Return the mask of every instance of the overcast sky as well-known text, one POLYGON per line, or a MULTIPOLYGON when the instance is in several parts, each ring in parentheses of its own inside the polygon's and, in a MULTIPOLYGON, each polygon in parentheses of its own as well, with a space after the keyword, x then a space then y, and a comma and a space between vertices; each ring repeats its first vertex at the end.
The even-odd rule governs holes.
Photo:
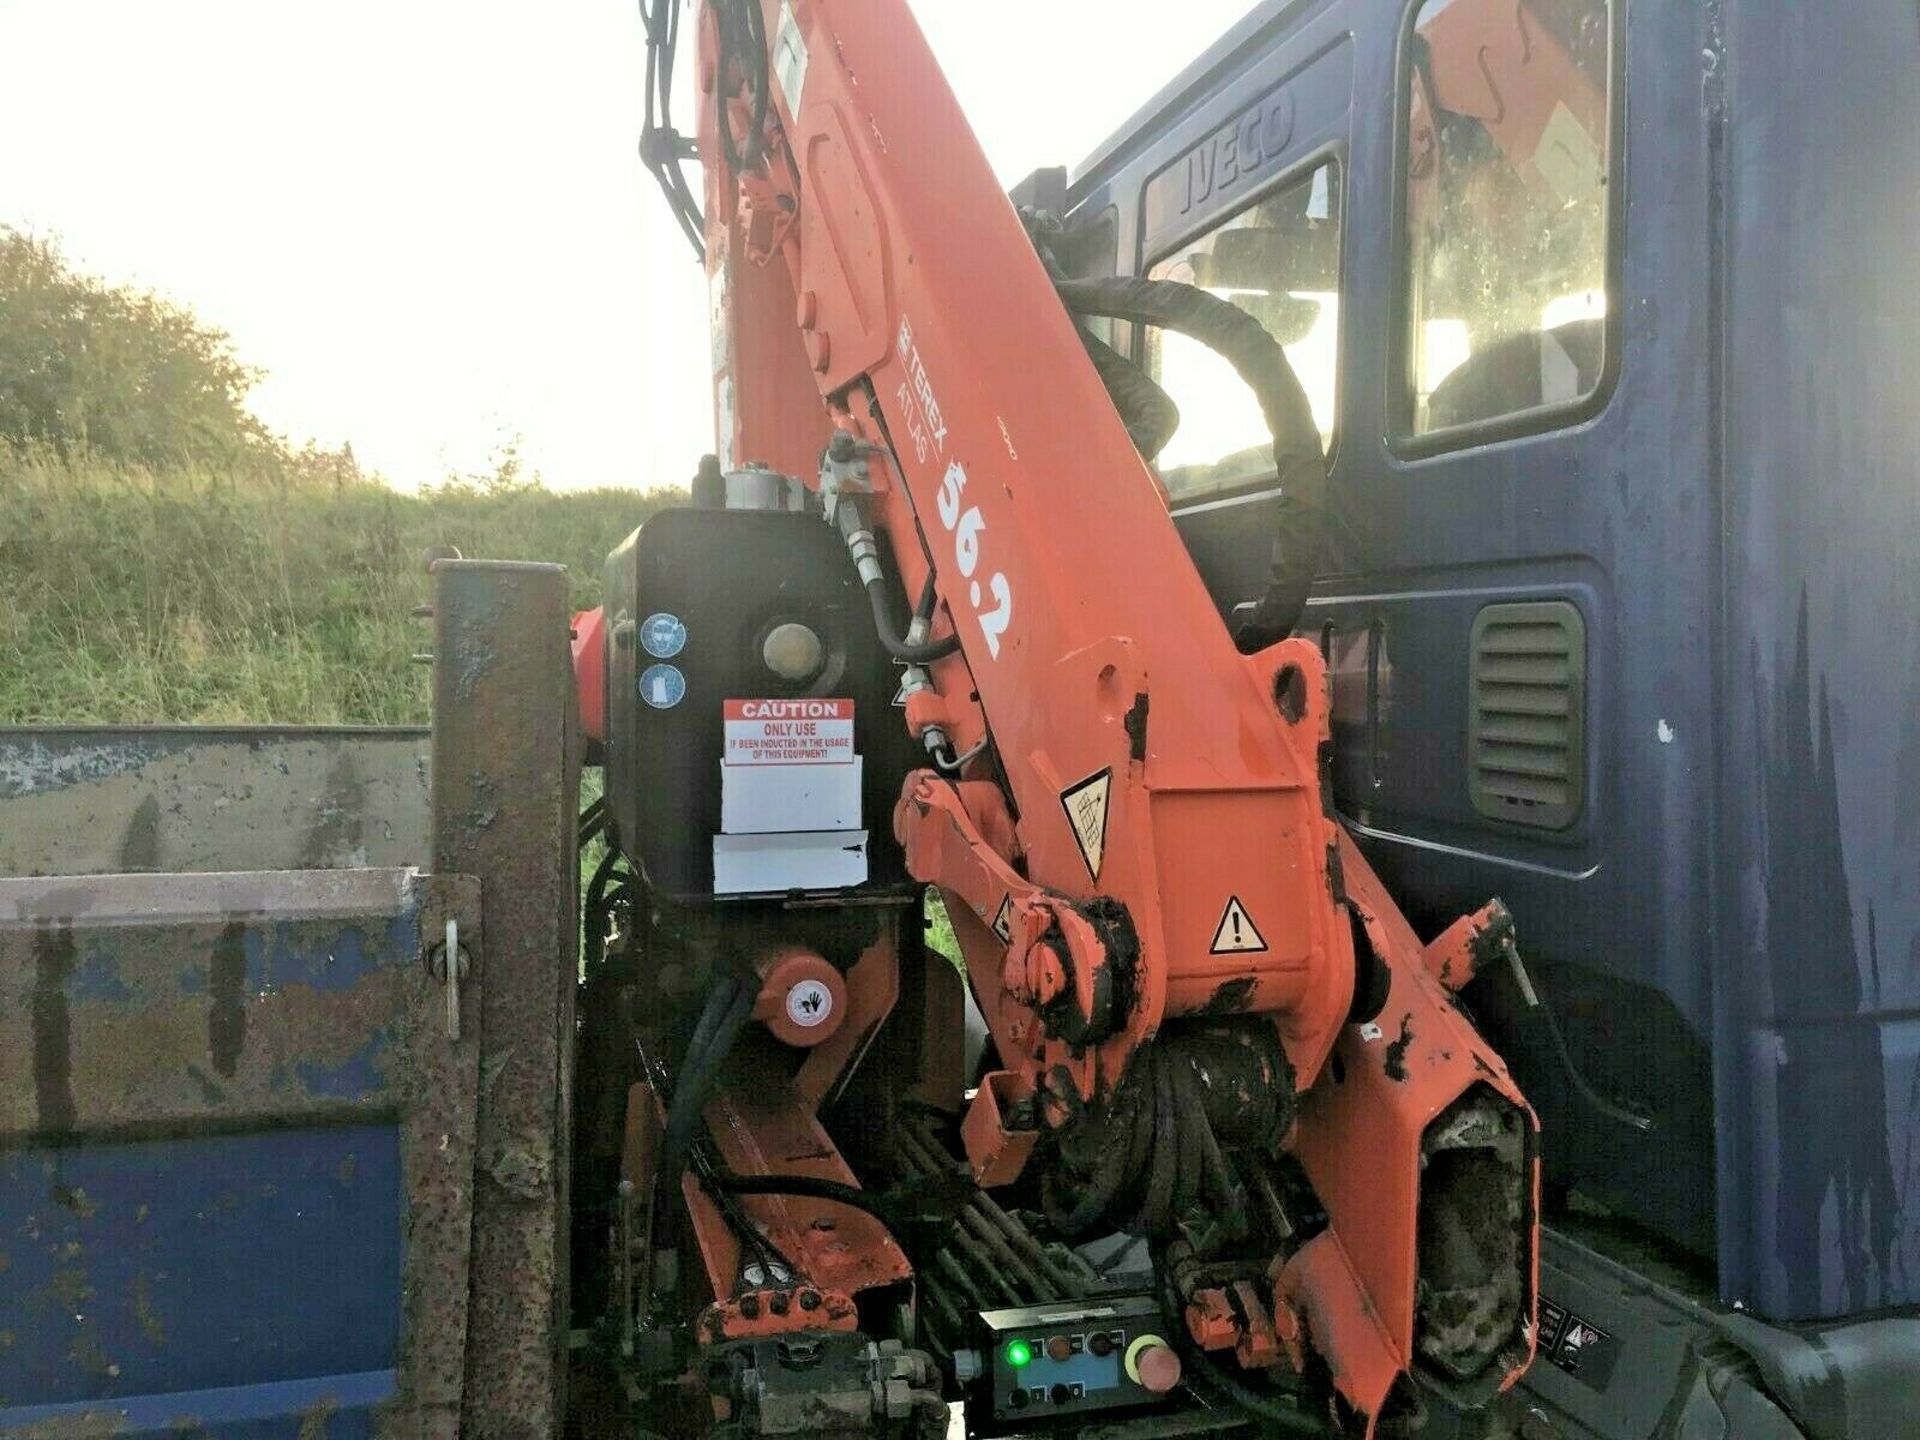
MULTIPOLYGON (((404 486, 479 467, 512 435, 552 486, 678 484, 712 440, 700 269, 637 161, 642 45, 636 4, 604 0, 0 0, 0 221, 58 237, 81 269, 165 292, 232 334, 243 357, 270 372, 254 403, 267 424, 295 438, 352 443, 360 459, 404 486)), ((1038 165, 1075 163, 1253 3, 1233 0, 913 0, 914 8, 1001 178, 1009 185, 1038 165)))

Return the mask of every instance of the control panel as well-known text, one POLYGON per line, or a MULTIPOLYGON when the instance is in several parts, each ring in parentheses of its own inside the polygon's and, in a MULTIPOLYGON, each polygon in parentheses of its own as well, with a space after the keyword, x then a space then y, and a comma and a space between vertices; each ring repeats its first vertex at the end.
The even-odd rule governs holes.
POLYGON ((963 1382, 969 1380, 969 1419, 976 1428, 1011 1426, 1094 1412, 1157 1404, 1178 1385, 1182 1366, 1170 1344, 1159 1304, 1150 1294, 983 1312, 978 1318, 978 1349, 955 1360, 963 1382))

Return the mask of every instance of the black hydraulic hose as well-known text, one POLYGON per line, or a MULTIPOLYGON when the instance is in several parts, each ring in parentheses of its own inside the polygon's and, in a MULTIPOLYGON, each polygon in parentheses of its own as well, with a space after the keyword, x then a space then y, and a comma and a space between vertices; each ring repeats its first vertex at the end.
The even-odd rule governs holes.
MULTIPOLYGON (((879 548, 862 495, 844 495, 838 502, 834 522, 847 545, 857 570, 863 577, 878 637, 884 649, 894 659, 910 665, 927 665, 950 656, 960 648, 957 633, 935 642, 910 643, 896 621, 892 601, 881 568, 879 548)), ((937 598, 934 576, 930 569, 915 608, 915 619, 930 626, 937 598)))
POLYGON ((610 847, 602 858, 589 882, 582 904, 583 936, 589 969, 595 968, 604 958, 605 947, 611 926, 611 912, 621 893, 631 896, 631 889, 624 881, 618 885, 613 884, 615 872, 623 857, 619 851, 610 847))
POLYGON ((1202 289, 1176 282, 1123 276, 1091 279, 1059 279, 1055 285, 1067 309, 1077 317, 1098 316, 1174 331, 1198 340, 1227 359, 1255 394, 1271 434, 1281 491, 1280 518, 1274 537, 1269 583, 1251 626, 1255 643, 1266 644, 1290 634, 1298 620, 1320 564, 1326 505, 1326 460, 1307 396, 1280 346, 1252 315, 1202 289))
POLYGON ((622 857, 618 851, 609 849, 599 863, 589 882, 583 908, 590 916, 601 907, 608 887, 612 880, 613 872, 622 857))
MULTIPOLYGON (((1142 1234, 1160 1233, 1166 1230, 1172 1211, 1178 1156, 1178 1140, 1185 1127, 1174 1103, 1172 1082, 1168 1067, 1163 1063, 1155 1063, 1152 1068, 1154 1107, 1153 1135, 1146 1190, 1139 1229, 1142 1234)), ((1161 1061, 1160 1053, 1155 1051, 1156 1062, 1161 1061)))
POLYGON ((731 1194, 751 1196, 775 1195, 826 1200, 862 1211, 884 1225, 889 1224, 889 1218, 880 1206, 876 1196, 855 1186, 821 1177, 773 1174, 751 1176, 718 1170, 704 1178, 716 1188, 731 1194))
MULTIPOLYGON (((960 647, 957 633, 931 643, 910 644, 900 632, 895 622, 892 603, 884 581, 876 579, 866 586, 878 636, 883 647, 892 658, 913 665, 931 664, 954 654, 960 647)), ((930 574, 915 612, 918 617, 930 619, 933 607, 934 583, 930 574)))
POLYGON ((823 1200, 856 1209, 867 1215, 897 1237, 901 1227, 901 1216, 889 1209, 889 1196, 873 1194, 858 1187, 822 1177, 785 1174, 743 1175, 715 1168, 702 1176, 703 1183, 724 1194, 738 1196, 782 1196, 823 1200))
POLYGON ((757 995, 756 988, 730 974, 716 984, 708 996, 675 1083, 664 1130, 659 1174, 662 1185, 676 1185, 701 1121, 701 1114, 717 1080, 719 1069, 750 1018, 757 995))
POLYGON ((705 260, 704 221, 681 168, 683 139, 673 127, 671 117, 672 84, 678 40, 680 0, 641 0, 640 6, 646 38, 645 103, 640 149, 642 162, 657 181, 673 213, 697 254, 705 260))
POLYGON ((1245 1192, 1208 1115, 1202 1055, 1163 1036, 1136 1052, 1123 1085, 1087 1134, 1061 1136, 1063 1165, 1049 1169, 1043 1177, 1043 1203, 1050 1222, 1065 1235, 1074 1236, 1105 1216, 1133 1234, 1158 1236, 1170 1233, 1182 1216, 1198 1207, 1225 1218, 1237 1231, 1245 1228, 1245 1192))
POLYGON ((729 972, 717 979, 708 993, 669 1096, 658 1165, 654 1175, 656 1223, 664 1223, 674 1208, 664 1200, 673 1194, 693 1152, 702 1112, 718 1075, 719 1068, 750 1017, 758 990, 729 972))
POLYGON ((768 92, 769 60, 760 0, 732 0, 717 7, 718 44, 717 120, 723 155, 731 173, 737 177, 755 169, 765 156, 764 141, 769 98, 768 92), (731 59, 739 59, 752 87, 753 103, 744 149, 733 133, 725 75, 731 59))
POLYGON ((1078 331, 1083 345, 1142 458, 1151 461, 1160 453, 1177 429, 1181 419, 1177 404, 1145 370, 1083 327, 1078 331))
POLYGON ((579 819, 578 844, 582 849, 593 840, 605 826, 606 818, 606 803, 604 794, 592 801, 582 812, 579 819))

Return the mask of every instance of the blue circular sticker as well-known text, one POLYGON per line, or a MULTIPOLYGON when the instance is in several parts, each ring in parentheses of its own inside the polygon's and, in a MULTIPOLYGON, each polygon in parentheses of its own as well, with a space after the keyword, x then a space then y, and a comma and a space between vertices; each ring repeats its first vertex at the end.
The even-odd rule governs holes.
POLYGON ((637 687, 641 698, 654 708, 669 709, 680 704, 686 693, 687 683, 683 672, 673 665, 655 664, 647 668, 640 676, 637 687))
POLYGON ((669 613, 659 612, 647 617, 640 627, 639 633, 642 645, 648 654, 659 659, 669 659, 679 654, 687 642, 687 629, 678 617, 669 613))

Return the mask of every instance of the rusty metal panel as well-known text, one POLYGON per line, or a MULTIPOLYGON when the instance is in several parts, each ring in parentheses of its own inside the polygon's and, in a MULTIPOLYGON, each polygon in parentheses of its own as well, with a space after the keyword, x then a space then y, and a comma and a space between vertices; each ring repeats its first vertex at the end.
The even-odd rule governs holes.
POLYGON ((386 1433, 452 1436, 458 1432, 466 1323, 482 963, 478 884, 471 879, 386 870, 0 879, 0 1435, 386 1433), (451 918, 468 961, 461 1041, 450 1038, 446 991, 421 958, 451 918))
POLYGON ((559 1433, 564 1409, 568 1288, 567 1257, 573 1010, 578 958, 576 837, 579 763, 565 573, 559 566, 443 560, 435 566, 433 817, 435 869, 478 877, 485 897, 489 942, 482 1020, 484 1091, 479 1118, 474 1193, 471 1318, 466 1370, 466 1434, 483 1437, 546 1437, 559 1433))
POLYGON ((428 857, 428 731, 410 728, 57 727, 0 729, 0 875, 61 875, 426 865, 428 857))

